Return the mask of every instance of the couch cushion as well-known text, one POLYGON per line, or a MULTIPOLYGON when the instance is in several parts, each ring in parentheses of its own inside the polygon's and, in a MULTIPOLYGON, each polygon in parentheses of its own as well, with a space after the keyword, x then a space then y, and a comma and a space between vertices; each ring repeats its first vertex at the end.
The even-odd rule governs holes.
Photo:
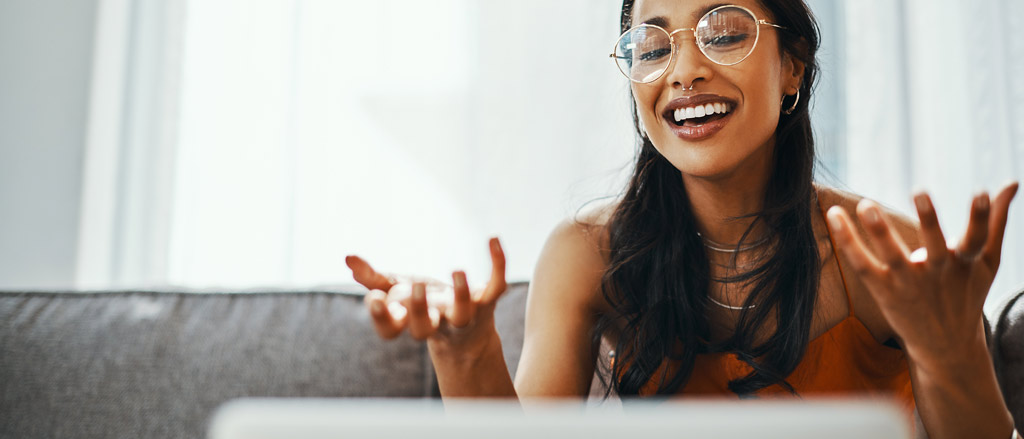
POLYGON ((65 437, 88 438, 131 437, 202 438, 209 415, 217 405, 232 398, 250 396, 314 397, 381 396, 424 396, 432 393, 433 378, 424 345, 406 337, 386 343, 379 340, 372 331, 359 288, 298 292, 192 293, 150 292, 65 293, 0 293, 0 437, 65 437))

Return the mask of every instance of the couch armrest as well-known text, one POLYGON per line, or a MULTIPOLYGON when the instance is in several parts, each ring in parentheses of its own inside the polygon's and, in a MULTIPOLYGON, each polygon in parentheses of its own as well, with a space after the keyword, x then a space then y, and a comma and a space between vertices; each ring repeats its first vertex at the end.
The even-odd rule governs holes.
POLYGON ((991 350, 998 380, 1005 400, 1019 429, 1024 425, 1024 291, 1017 293, 1002 307, 992 332, 991 350))

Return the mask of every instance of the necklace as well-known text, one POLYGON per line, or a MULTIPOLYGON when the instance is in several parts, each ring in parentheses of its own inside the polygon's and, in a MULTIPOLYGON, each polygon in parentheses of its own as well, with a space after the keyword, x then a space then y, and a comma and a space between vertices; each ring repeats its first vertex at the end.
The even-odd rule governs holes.
POLYGON ((699 232, 696 232, 701 239, 705 247, 713 251, 725 253, 735 253, 747 251, 757 248, 769 242, 770 236, 768 236, 758 241, 745 246, 738 249, 730 247, 724 244, 720 244, 705 237, 699 232))
MULTIPOLYGON (((704 246, 713 251, 733 254, 748 251, 762 246, 769 241, 770 236, 767 236, 758 241, 739 248, 730 247, 716 242, 705 237, 700 232, 696 232, 701 239, 704 246)), ((757 305, 741 306, 734 306, 723 303, 717 300, 709 295, 708 298, 711 302, 720 307, 731 310, 740 310, 753 309, 757 305)))
MULTIPOLYGON (((753 304, 746 306, 735 306, 724 303, 717 300, 713 297, 710 291, 709 291, 707 296, 710 301, 716 305, 723 308, 731 310, 743 310, 752 309, 756 308, 757 304, 753 304)), ((730 289, 728 284, 723 284, 723 287, 721 291, 722 296, 727 298, 729 296, 728 292, 730 289)))
POLYGON ((756 307, 756 305, 742 306, 732 306, 718 301, 709 295, 708 298, 709 300, 720 307, 732 310, 739 310, 752 309, 756 307))

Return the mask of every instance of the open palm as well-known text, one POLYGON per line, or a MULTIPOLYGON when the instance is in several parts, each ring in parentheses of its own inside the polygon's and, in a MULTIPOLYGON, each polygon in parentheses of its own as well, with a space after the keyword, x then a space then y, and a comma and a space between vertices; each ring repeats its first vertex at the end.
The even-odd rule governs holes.
POLYGON ((857 214, 874 244, 873 252, 855 232, 853 220, 845 210, 837 206, 829 209, 828 218, 835 234, 837 245, 865 284, 892 328, 901 339, 908 352, 935 357, 948 354, 949 350, 976 340, 982 327, 983 306, 999 265, 1009 206, 1018 189, 1017 182, 1003 188, 993 200, 985 193, 976 196, 972 204, 969 223, 964 236, 956 247, 950 248, 940 227, 934 206, 926 193, 917 194, 914 200, 920 220, 920 234, 924 247, 911 253, 884 218, 878 205, 865 199, 857 205, 857 214))
POLYGON ((411 337, 420 340, 441 340, 447 343, 456 344, 471 341, 477 334, 476 327, 493 327, 494 309, 497 301, 507 288, 505 277, 505 257, 498 238, 492 238, 489 243, 492 266, 491 279, 484 288, 470 289, 463 271, 452 272, 452 287, 439 282, 388 276, 376 271, 364 259, 353 255, 346 257, 346 263, 351 270, 356 281, 369 289, 364 301, 372 317, 376 331, 383 339, 393 339, 407 329, 411 337))

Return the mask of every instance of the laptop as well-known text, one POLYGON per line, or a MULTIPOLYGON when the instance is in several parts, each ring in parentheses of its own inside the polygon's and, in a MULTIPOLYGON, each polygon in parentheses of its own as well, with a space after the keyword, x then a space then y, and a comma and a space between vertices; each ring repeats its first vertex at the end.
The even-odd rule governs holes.
POLYGON ((590 439, 620 439, 640 437, 731 438, 791 439, 799 438, 862 439, 907 439, 911 437, 909 418, 899 407, 886 400, 721 401, 715 400, 629 401, 613 405, 596 405, 565 401, 532 402, 524 406, 508 401, 470 399, 441 402, 435 399, 241 399, 226 403, 217 410, 210 424, 209 439, 326 439, 359 438, 402 439, 529 439, 579 437, 590 439))

